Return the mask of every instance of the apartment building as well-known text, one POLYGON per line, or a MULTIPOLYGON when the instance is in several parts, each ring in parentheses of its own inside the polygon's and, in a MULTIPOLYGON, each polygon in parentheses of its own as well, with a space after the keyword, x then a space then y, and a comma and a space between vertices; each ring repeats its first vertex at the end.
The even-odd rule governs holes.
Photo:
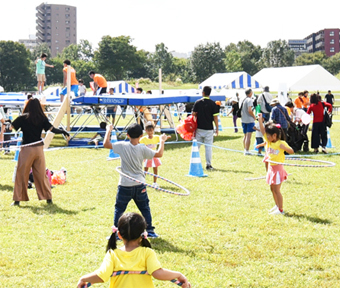
POLYGON ((339 28, 336 28, 332 29, 324 29, 317 32, 311 34, 304 39, 307 41, 307 49, 308 53, 313 53, 319 51, 323 51, 328 56, 332 56, 335 54, 340 52, 340 40, 339 33, 340 35, 340 30, 339 28))
POLYGON ((62 52, 63 49, 71 44, 77 44, 77 11, 76 7, 66 5, 62 5, 42 3, 35 9, 37 10, 36 17, 36 30, 37 44, 43 43, 47 43, 51 51, 53 57, 62 52))

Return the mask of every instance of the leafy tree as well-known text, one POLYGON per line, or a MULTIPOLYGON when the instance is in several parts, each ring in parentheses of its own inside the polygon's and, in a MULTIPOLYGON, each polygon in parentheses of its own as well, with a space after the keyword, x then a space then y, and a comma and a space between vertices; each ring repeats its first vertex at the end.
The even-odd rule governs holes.
POLYGON ((170 75, 168 74, 173 73, 174 69, 173 64, 173 58, 172 54, 168 52, 168 48, 163 44, 165 43, 161 43, 156 45, 155 54, 154 52, 151 56, 151 65, 152 75, 155 79, 158 75, 160 67, 162 70, 162 74, 165 76, 170 75))
POLYGON ((30 69, 30 53, 23 44, 17 42, 9 41, 0 41, 0 84, 4 89, 6 91, 14 91, 12 92, 31 89, 35 82, 30 69))
POLYGON ((137 64, 135 68, 131 72, 129 76, 136 79, 141 78, 152 78, 151 65, 152 67, 151 60, 151 53, 147 51, 143 50, 139 50, 136 52, 137 60, 137 64))
POLYGON ((80 44, 78 45, 79 49, 80 59, 86 61, 86 62, 91 61, 93 60, 94 54, 94 50, 91 43, 87 40, 80 40, 80 44))
POLYGON ((139 58, 136 52, 136 47, 130 44, 132 40, 129 36, 120 36, 118 37, 104 36, 99 43, 99 48, 94 54, 94 58, 95 64, 100 73, 104 75, 107 79, 118 80, 125 79, 129 77, 129 76, 136 67, 138 67, 138 62, 139 58))
POLYGON ((318 51, 319 52, 311 53, 304 53, 299 56, 295 59, 294 66, 300 66, 317 64, 322 65, 322 64, 327 58, 326 54, 324 52, 318 51))
POLYGON ((334 75, 337 75, 340 71, 340 53, 338 53, 326 59, 322 62, 322 66, 326 69, 331 73, 334 75))
POLYGON ((44 53, 49 57, 47 58, 51 57, 51 51, 47 43, 40 43, 35 47, 31 53, 31 60, 34 61, 39 57, 40 59, 41 54, 44 53))
POLYGON ((231 51, 226 53, 225 63, 226 67, 226 70, 229 72, 234 72, 243 71, 241 54, 238 52, 234 50, 231 51))
POLYGON ((193 74, 195 81, 199 82, 203 81, 215 73, 222 73, 226 71, 224 60, 226 56, 219 42, 217 43, 208 43, 205 45, 201 44, 194 48, 194 50, 190 58, 191 70, 193 74))
POLYGON ((264 49, 262 59, 263 63, 265 67, 288 67, 293 65, 294 61, 294 53, 289 47, 287 41, 283 40, 276 40, 268 43, 266 48, 264 49))
POLYGON ((259 45, 257 46, 247 40, 243 40, 245 41, 240 41, 236 44, 232 43, 228 45, 225 49, 227 59, 226 65, 228 64, 227 70, 232 72, 235 71, 244 71, 251 75, 255 74, 262 68, 261 61, 262 53, 262 49, 259 45), (238 53, 241 64, 240 68, 238 57, 236 53, 238 53), (235 52, 231 54, 227 57, 228 52, 235 52), (231 67, 234 63, 237 67, 231 67))
POLYGON ((80 46, 76 44, 70 44, 70 45, 66 47, 63 49, 61 54, 58 54, 58 57, 64 60, 69 59, 67 60, 74 61, 80 59, 81 55, 80 54, 80 46))
POLYGON ((183 83, 188 83, 192 81, 192 75, 190 72, 190 63, 189 59, 181 58, 174 57, 173 60, 174 74, 178 76, 175 78, 179 78, 181 79, 183 83))

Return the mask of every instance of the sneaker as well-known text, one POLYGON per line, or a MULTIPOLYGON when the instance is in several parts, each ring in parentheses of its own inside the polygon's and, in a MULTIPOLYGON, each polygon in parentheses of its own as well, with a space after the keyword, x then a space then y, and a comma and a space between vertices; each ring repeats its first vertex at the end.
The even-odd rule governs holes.
POLYGON ((271 209, 269 210, 269 214, 270 213, 276 210, 277 209, 278 209, 277 205, 276 205, 271 209))
POLYGON ((325 147, 322 147, 322 151, 324 154, 328 154, 328 153, 325 147))
POLYGON ((313 151, 315 152, 313 153, 318 154, 319 152, 319 150, 317 149, 313 151))
POLYGON ((20 205, 20 201, 15 201, 10 205, 13 206, 19 206, 20 205))
POLYGON ((250 155, 252 155, 252 153, 248 151, 245 151, 244 154, 245 156, 250 155))
POLYGON ((48 199, 47 201, 46 199, 47 204, 53 204, 53 203, 52 199, 48 199))
POLYGON ((152 186, 155 188, 159 188, 159 185, 157 183, 153 183, 152 186))
POLYGON ((280 211, 277 207, 277 209, 270 213, 268 214, 273 215, 283 215, 284 213, 285 212, 280 212, 280 211))
POLYGON ((210 170, 210 171, 215 169, 210 165, 206 165, 206 170, 210 170))
POLYGON ((157 238, 160 236, 153 231, 147 231, 148 235, 147 237, 150 238, 157 238))

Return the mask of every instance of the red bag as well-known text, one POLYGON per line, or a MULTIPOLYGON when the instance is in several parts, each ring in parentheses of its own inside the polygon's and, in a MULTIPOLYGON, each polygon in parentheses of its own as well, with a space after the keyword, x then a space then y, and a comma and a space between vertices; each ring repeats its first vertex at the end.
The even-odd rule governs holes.
POLYGON ((192 132, 192 134, 195 130, 196 132, 197 126, 196 117, 195 117, 192 115, 188 116, 184 121, 184 127, 187 132, 192 132))

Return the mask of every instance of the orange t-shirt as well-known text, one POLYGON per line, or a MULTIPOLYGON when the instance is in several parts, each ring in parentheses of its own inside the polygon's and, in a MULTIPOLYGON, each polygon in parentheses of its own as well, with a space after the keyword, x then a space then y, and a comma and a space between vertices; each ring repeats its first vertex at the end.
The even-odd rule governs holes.
POLYGON ((294 101, 295 107, 299 109, 302 109, 305 103, 304 97, 300 98, 301 97, 297 97, 294 101))
MULTIPOLYGON (((71 85, 77 85, 79 84, 76 78, 76 71, 72 66, 71 69, 71 85)), ((69 67, 65 67, 64 66, 63 71, 65 71, 65 72, 67 76, 67 70, 68 70, 67 68, 69 67)))
POLYGON ((307 97, 303 97, 304 102, 303 106, 305 107, 303 108, 308 108, 309 98, 307 97))
POLYGON ((107 87, 107 82, 105 78, 100 74, 95 74, 93 79, 97 84, 100 88, 104 88, 107 87))

